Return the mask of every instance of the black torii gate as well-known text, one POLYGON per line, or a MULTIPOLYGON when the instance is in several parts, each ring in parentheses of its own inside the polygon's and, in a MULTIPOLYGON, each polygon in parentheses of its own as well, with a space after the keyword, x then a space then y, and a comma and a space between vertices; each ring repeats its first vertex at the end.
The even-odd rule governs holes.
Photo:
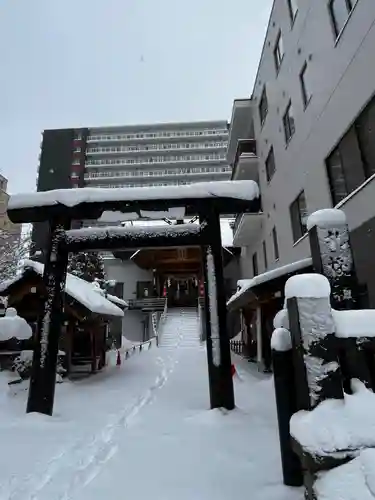
POLYGON ((88 188, 50 191, 11 196, 8 207, 8 216, 14 223, 49 222, 49 238, 43 279, 47 290, 47 295, 42 314, 38 321, 28 401, 27 412, 38 412, 52 416, 54 397, 58 346, 61 326, 62 294, 65 284, 69 252, 88 250, 109 250, 188 246, 198 246, 202 248, 205 289, 205 307, 208 367, 211 408, 223 407, 230 410, 235 406, 231 369, 230 348, 226 328, 226 301, 223 274, 220 214, 233 214, 243 212, 260 212, 260 203, 258 185, 252 181, 221 181, 182 186, 147 188, 122 188, 108 189, 88 188), (172 207, 184 207, 186 215, 199 215, 199 223, 162 226, 87 228, 70 230, 72 220, 99 219, 104 212, 137 213, 140 217, 147 212, 165 212, 172 207))

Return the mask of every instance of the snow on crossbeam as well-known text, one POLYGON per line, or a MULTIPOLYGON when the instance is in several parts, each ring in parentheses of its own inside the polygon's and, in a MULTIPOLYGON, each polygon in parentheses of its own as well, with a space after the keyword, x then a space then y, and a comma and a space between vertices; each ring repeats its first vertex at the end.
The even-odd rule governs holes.
POLYGON ((189 246, 202 245, 208 237, 207 225, 188 224, 170 225, 165 225, 155 226, 141 226, 125 227, 115 226, 92 228, 88 228, 66 231, 66 243, 69 247, 69 251, 77 251, 83 248, 87 250, 96 249, 103 250, 109 248, 113 248, 114 240, 119 247, 123 246, 127 248, 149 248, 155 245, 159 247, 166 246, 189 246))
POLYGON ((173 186, 165 186, 145 188, 85 188, 56 190, 12 195, 8 204, 8 214, 11 219, 24 221, 25 216, 34 220, 44 220, 49 217, 45 210, 41 211, 40 209, 50 209, 63 206, 70 209, 68 213, 73 214, 83 205, 89 205, 91 210, 96 209, 100 214, 92 214, 92 218, 100 217, 102 211, 139 212, 143 210, 164 210, 169 207, 187 206, 196 208, 203 200, 222 200, 224 208, 230 211, 231 204, 235 204, 247 206, 251 202, 259 198, 259 187, 254 181, 217 181, 211 182, 197 183, 193 185, 173 186), (20 211, 24 211, 23 215, 20 211))

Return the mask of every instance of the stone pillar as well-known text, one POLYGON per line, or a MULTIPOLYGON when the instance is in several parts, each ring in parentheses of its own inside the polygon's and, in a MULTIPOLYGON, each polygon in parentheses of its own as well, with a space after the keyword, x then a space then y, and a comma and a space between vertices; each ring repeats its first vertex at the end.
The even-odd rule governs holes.
POLYGON ((63 318, 63 298, 68 260, 68 254, 62 246, 65 236, 65 231, 70 225, 70 221, 52 220, 50 224, 50 237, 44 270, 43 280, 46 292, 46 299, 44 303, 43 311, 38 320, 30 384, 27 407, 27 413, 36 412, 52 416, 54 399, 59 341, 63 318))
POLYGON ((330 286, 327 278, 319 274, 303 274, 290 278, 285 285, 285 291, 293 349, 293 359, 297 397, 297 410, 310 410, 317 406, 323 400, 331 398, 336 399, 343 399, 343 391, 341 373, 338 361, 337 348, 334 325, 330 303, 330 286))
POLYGON ((224 280, 220 221, 219 214, 212 210, 200 217, 201 223, 206 223, 210 230, 210 245, 205 247, 203 252, 203 263, 205 290, 205 308, 207 353, 210 391, 211 408, 218 408, 222 407, 230 410, 235 408, 233 382, 231 368, 231 361, 230 344, 227 329, 227 313, 224 280))
POLYGON ((329 281, 331 288, 331 303, 333 308, 338 310, 351 309, 355 309, 358 301, 358 287, 355 272, 352 252, 350 242, 349 231, 344 211, 335 209, 324 209, 316 212, 309 216, 307 221, 314 271, 324 275, 329 281))

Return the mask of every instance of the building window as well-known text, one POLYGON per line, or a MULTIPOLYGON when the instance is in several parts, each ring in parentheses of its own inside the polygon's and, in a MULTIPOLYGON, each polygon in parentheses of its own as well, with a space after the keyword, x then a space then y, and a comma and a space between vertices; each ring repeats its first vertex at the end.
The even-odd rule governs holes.
POLYGON ((302 94, 303 101, 305 108, 306 108, 310 101, 312 96, 311 72, 311 65, 306 62, 305 63, 300 74, 300 79, 302 94))
POLYGON ((291 101, 289 101, 287 108, 283 117, 283 123, 285 138, 286 143, 288 144, 295 132, 295 123, 293 110, 291 101))
POLYGON ((257 253, 254 253, 252 257, 253 275, 256 276, 258 275, 258 260, 257 253))
POLYGON ((266 85, 263 89, 259 106, 259 112, 261 124, 262 125, 264 124, 268 111, 268 102, 266 90, 266 85))
POLYGON ((329 10, 336 39, 340 34, 346 23, 351 12, 356 4, 357 0, 330 0, 329 5, 329 10))
POLYGON ((264 240, 262 245, 263 249, 264 263, 265 269, 269 268, 268 267, 268 263, 267 252, 266 243, 264 240))
POLYGON ((297 14, 298 10, 298 5, 297 0, 287 0, 289 11, 292 23, 293 23, 297 14))
POLYGON ((339 148, 336 148, 327 159, 326 162, 327 171, 330 187, 331 194, 333 205, 337 204, 349 194, 346 183, 342 159, 339 148))
POLYGON ((270 182, 275 172, 276 167, 275 166, 275 160, 273 147, 271 147, 271 148, 265 162, 266 172, 267 181, 270 182))
POLYGON ((279 260, 279 252, 278 239, 276 227, 274 227, 272 231, 272 235, 274 251, 274 256, 276 261, 279 260))
POLYGON ((282 36, 281 31, 280 31, 278 35, 274 50, 274 58, 276 70, 278 72, 280 68, 284 55, 284 49, 282 36))
POLYGON ((366 179, 375 174, 375 98, 373 98, 360 115, 356 121, 354 126, 362 161, 364 173, 366 179))
POLYGON ((303 190, 295 200, 290 206, 290 214, 292 227, 293 237, 294 242, 298 241, 307 231, 307 227, 306 226, 308 214, 307 213, 307 208, 305 194, 303 190))

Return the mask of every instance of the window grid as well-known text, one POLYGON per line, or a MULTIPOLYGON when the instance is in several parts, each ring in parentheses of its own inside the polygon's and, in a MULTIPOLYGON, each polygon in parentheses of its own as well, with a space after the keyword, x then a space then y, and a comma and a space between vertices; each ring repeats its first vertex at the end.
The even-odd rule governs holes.
POLYGON ((135 165, 151 163, 167 163, 190 162, 220 160, 225 160, 226 156, 225 154, 215 153, 209 153, 211 154, 202 155, 198 154, 194 155, 185 155, 177 156, 173 155, 144 157, 135 158, 107 159, 86 159, 86 166, 105 165, 135 165))
POLYGON ((147 170, 139 170, 117 171, 109 171, 91 172, 85 173, 85 179, 108 177, 148 177, 169 176, 193 174, 210 173, 226 173, 231 171, 231 167, 224 166, 222 167, 207 167, 185 168, 179 169, 147 170))
POLYGON ((279 249, 277 231, 275 226, 272 230, 272 235, 274 251, 274 255, 275 261, 279 260, 279 249))
POLYGON ((259 271, 258 266, 258 257, 256 252, 255 252, 252 257, 252 261, 253 271, 254 276, 257 276, 259 271))
POLYGON ((289 101, 287 108, 283 117, 283 123, 285 139, 286 144, 288 144, 295 132, 295 123, 293 110, 291 101, 289 101))
POLYGON ((300 81, 301 85, 302 97, 305 109, 307 107, 312 97, 312 91, 310 87, 309 74, 309 66, 307 62, 305 62, 300 74, 300 81))
POLYGON ((204 129, 202 130, 196 130, 174 131, 152 132, 144 132, 124 134, 112 134, 92 135, 88 137, 87 141, 124 140, 130 140, 139 139, 150 138, 187 137, 197 137, 207 135, 228 135, 228 129, 204 129))
POLYGON ((281 31, 279 31, 274 50, 274 59, 276 70, 277 74, 278 73, 284 56, 284 51, 283 40, 281 31))
POLYGON ((266 241, 263 241, 262 245, 263 249, 264 265, 266 270, 268 267, 268 261, 267 252, 266 241))
POLYGON ((350 15, 354 7, 358 0, 330 0, 328 7, 334 32, 336 38, 338 38, 341 32, 345 26, 350 15))
POLYGON ((270 182, 276 170, 274 152, 273 147, 271 147, 271 148, 265 162, 266 174, 267 182, 270 182))
POLYGON ((304 191, 302 191, 292 203, 290 206, 290 214, 292 226, 292 230, 294 242, 298 241, 307 231, 307 219, 308 215, 307 210, 306 200, 304 191))
POLYGON ((292 23, 293 24, 298 11, 298 5, 297 0, 287 0, 290 16, 292 23))
POLYGON ((109 146, 93 147, 89 147, 86 152, 87 154, 100 153, 133 152, 162 151, 167 150, 190 149, 226 148, 228 145, 228 141, 219 141, 221 142, 187 143, 170 143, 137 145, 125 146, 109 146))
POLYGON ((259 107, 259 113, 261 124, 262 125, 264 124, 268 111, 268 101, 267 97, 266 86, 264 86, 261 97, 259 107))

